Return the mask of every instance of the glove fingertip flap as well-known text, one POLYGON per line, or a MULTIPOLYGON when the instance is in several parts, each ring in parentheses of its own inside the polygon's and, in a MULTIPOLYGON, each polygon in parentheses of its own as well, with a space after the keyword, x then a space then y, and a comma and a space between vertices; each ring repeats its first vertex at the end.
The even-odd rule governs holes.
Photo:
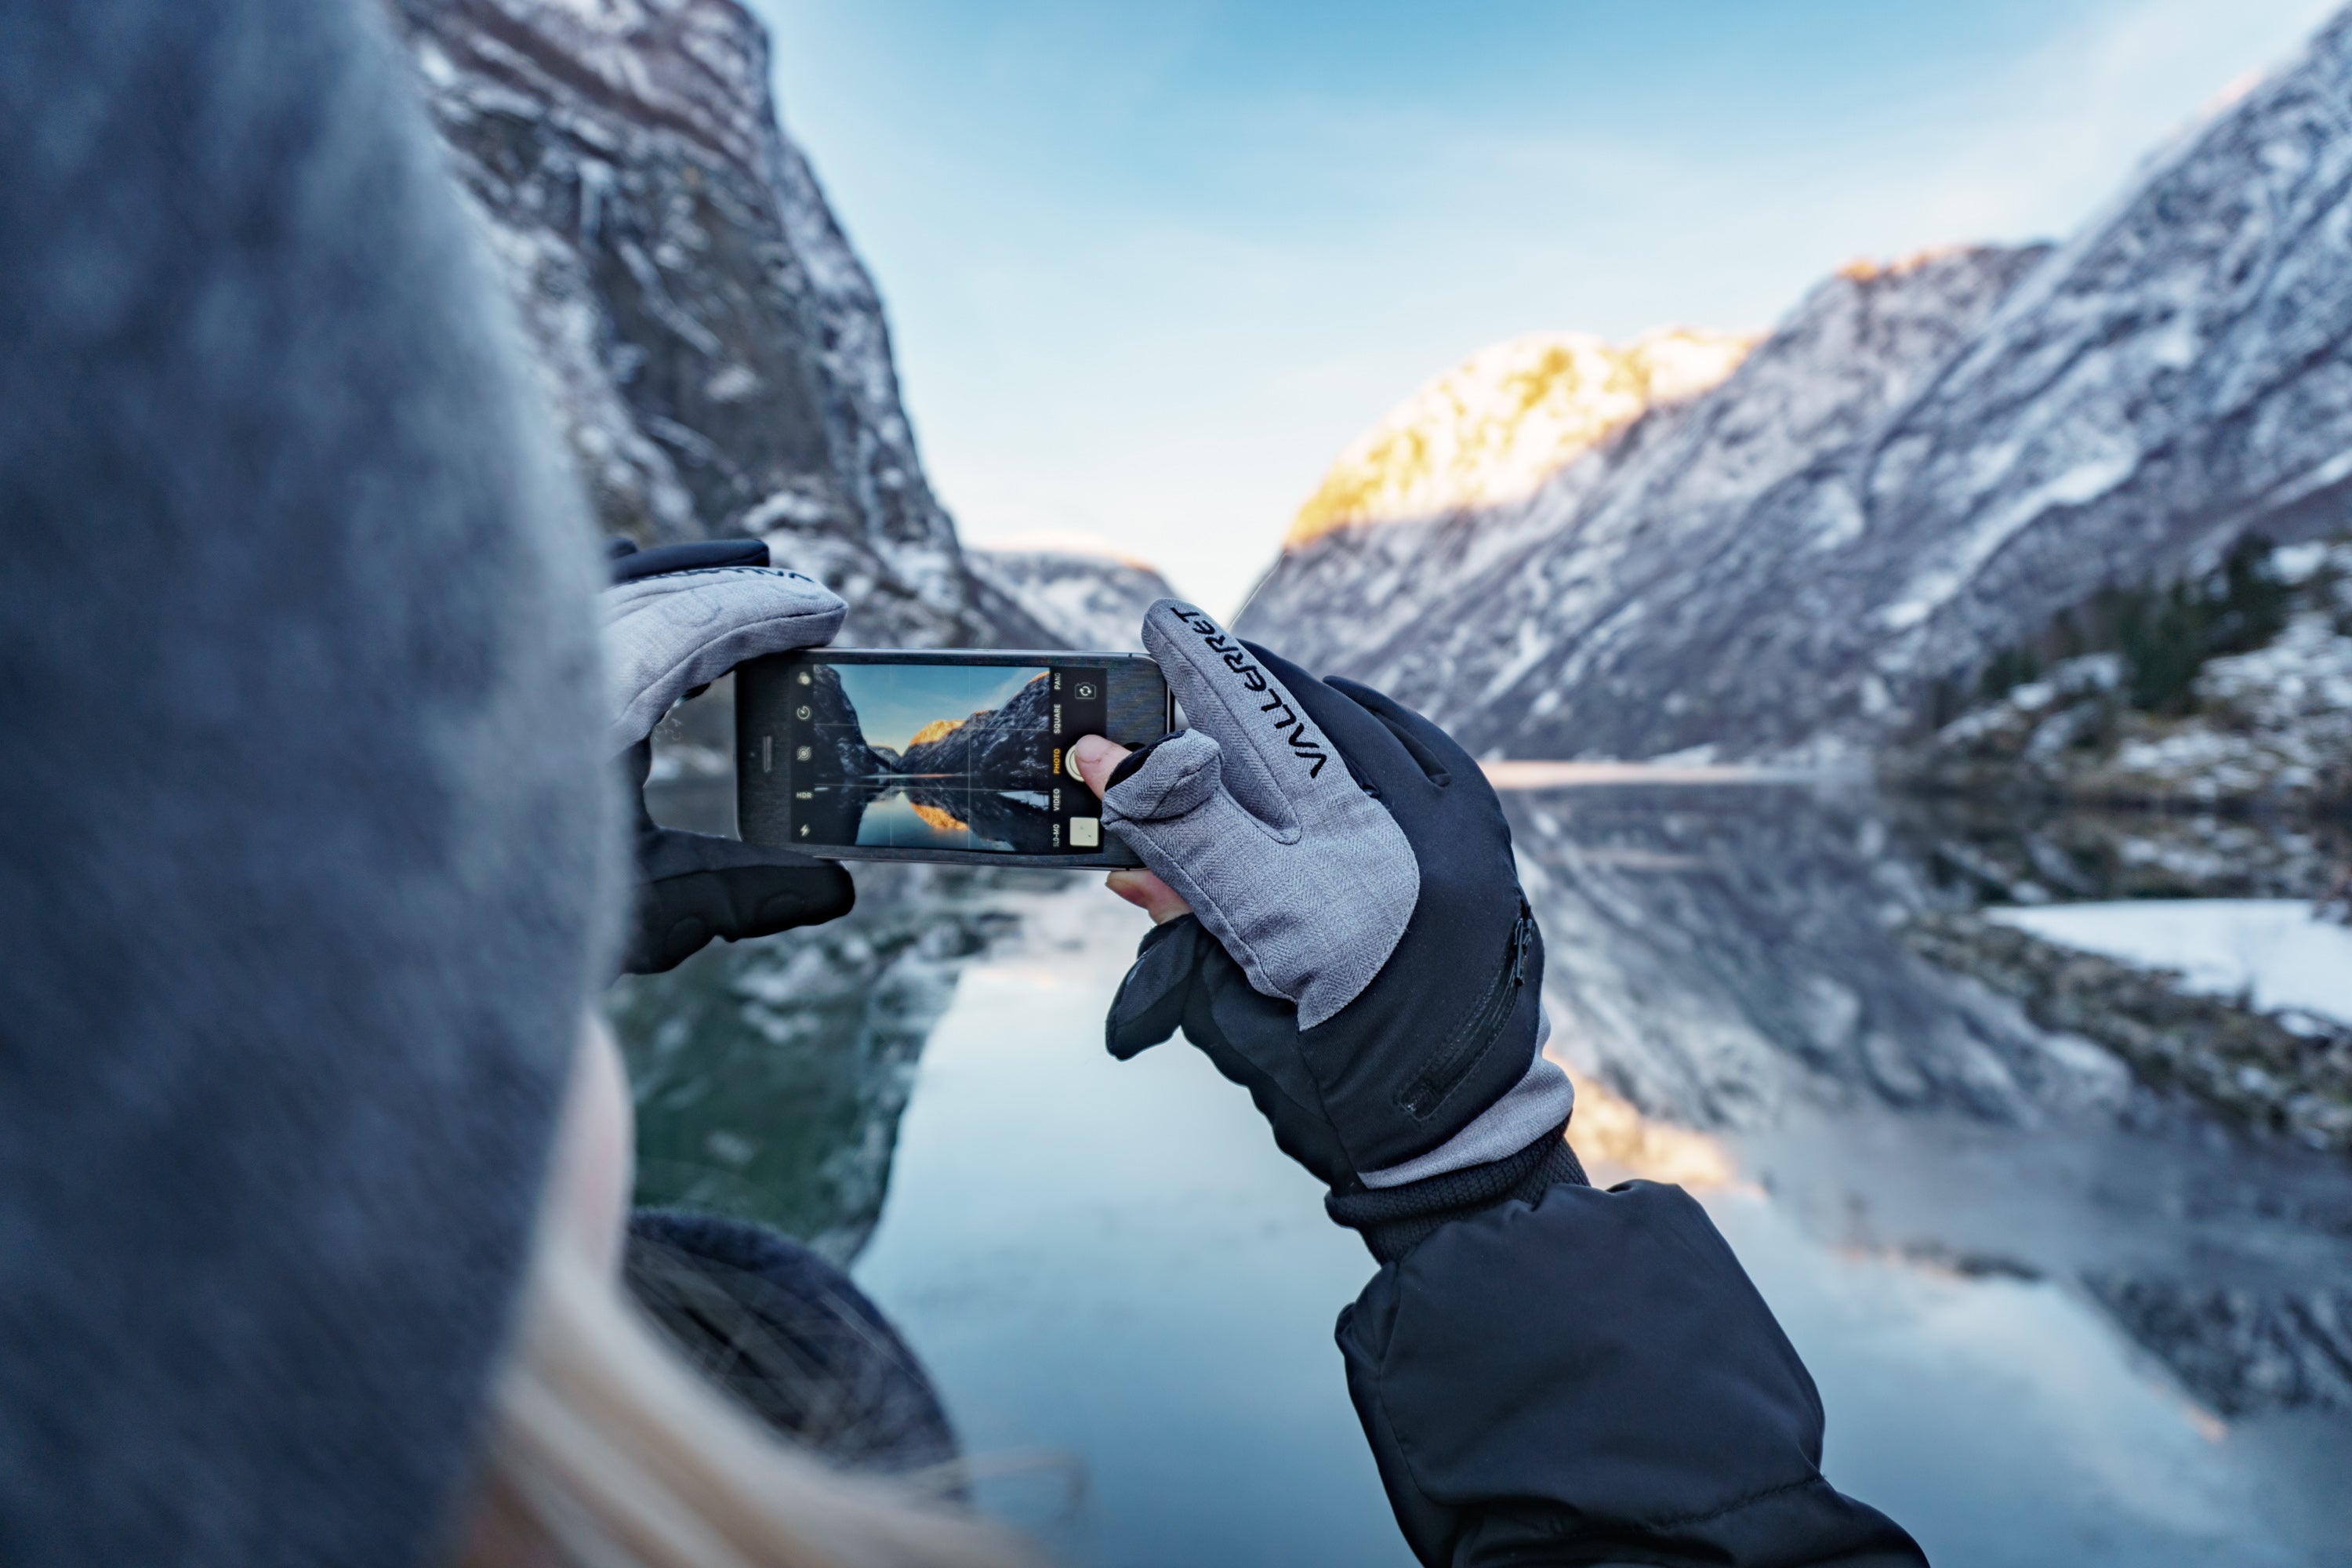
POLYGON ((1173 731, 1132 749, 1117 765, 1103 785, 1105 793, 1118 786, 1139 772, 1157 749, 1186 731, 1173 731))
POLYGON ((1200 731, 1185 730, 1160 738, 1124 759, 1104 790, 1105 818, 1110 822, 1148 822, 1180 817, 1202 805, 1219 787, 1222 776, 1222 749, 1213 739, 1200 731))

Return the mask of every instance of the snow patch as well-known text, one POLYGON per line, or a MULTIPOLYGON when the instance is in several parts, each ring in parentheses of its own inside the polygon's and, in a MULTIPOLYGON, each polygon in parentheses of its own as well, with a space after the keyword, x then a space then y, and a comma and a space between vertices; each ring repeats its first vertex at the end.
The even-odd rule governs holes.
POLYGON ((2186 900, 2065 904, 1987 910, 1987 918, 2062 945, 2143 968, 2179 971, 2184 990, 2221 998, 2247 995, 2261 1011, 2302 1011, 2352 1026, 2352 929, 2318 919, 2313 903, 2286 900, 2186 900))

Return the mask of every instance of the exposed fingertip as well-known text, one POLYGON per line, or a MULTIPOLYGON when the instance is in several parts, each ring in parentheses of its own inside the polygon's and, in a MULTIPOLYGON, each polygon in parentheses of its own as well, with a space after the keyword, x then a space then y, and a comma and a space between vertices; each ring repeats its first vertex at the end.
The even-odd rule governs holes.
POLYGON ((1127 749, 1097 735, 1079 737, 1071 746, 1070 760, 1072 770, 1099 796, 1104 793, 1108 776, 1128 753, 1127 749))

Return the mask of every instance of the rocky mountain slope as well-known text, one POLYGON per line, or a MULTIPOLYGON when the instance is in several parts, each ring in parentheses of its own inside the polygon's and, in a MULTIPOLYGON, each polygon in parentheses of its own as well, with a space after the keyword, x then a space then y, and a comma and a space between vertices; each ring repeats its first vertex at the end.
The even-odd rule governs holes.
POLYGON ((1455 590, 1559 530, 1577 507, 1672 421, 1671 412, 1725 379, 1755 345, 1752 338, 1693 330, 1655 331, 1620 347, 1582 333, 1535 332, 1481 352, 1420 388, 1342 453, 1294 521, 1281 563, 1252 596, 1244 629, 1277 628, 1283 651, 1313 668, 1340 668, 1351 654, 1409 633, 1455 590))
POLYGON ((892 770, 898 753, 867 743, 856 709, 845 690, 837 667, 819 664, 808 671, 812 680, 806 695, 813 711, 813 756, 795 764, 795 778, 813 785, 836 787, 892 770))
POLYGON ((1495 556, 1446 557, 1442 538, 1301 592, 1347 538, 1317 539, 1286 555, 1243 619, 1244 628, 1435 710, 1481 752, 1513 755, 1824 754, 1877 746, 1922 724, 1939 682, 1970 679, 1993 650, 2025 639, 2105 586, 2167 579, 2209 566, 2250 530, 2287 544, 2336 527, 2352 481, 2352 271, 2343 264, 2352 221, 2352 16, 2338 16, 2295 62, 2147 163, 2116 199, 2057 251, 1973 249, 1829 279, 1721 386, 1568 464, 1528 504, 1550 514, 1495 556), (1409 617, 1381 613, 1388 584, 1423 577, 1409 617))
MULTIPOLYGON (((2143 637, 2136 648, 2081 652, 2046 664, 2028 649, 2012 650, 1991 673, 2007 678, 1980 702, 1889 759, 1889 773, 1908 785, 1985 796, 2027 794, 2116 805, 2284 809, 2299 815, 2341 809, 2352 799, 2352 543, 2315 542, 2260 552, 2249 564, 2269 604, 2247 647, 2220 651, 2189 668, 2200 647, 2167 661, 2165 642, 2143 637)), ((2221 605, 2218 583, 2207 582, 2198 599, 2221 605)))
POLYGON ((1110 554, 1058 549, 970 549, 965 559, 972 574, 1012 600, 1053 637, 1052 646, 1097 650, 1141 652, 1140 623, 1150 604, 1172 593, 1158 571, 1139 562, 1110 554))
POLYGON ((1584 332, 1536 332, 1486 349, 1419 389, 1344 451, 1296 517, 1286 544, 1296 549, 1333 530, 1365 521, 1406 521, 1502 507, 1529 496, 1569 462, 1600 445, 1653 407, 1678 403, 1721 382, 1755 344, 1751 336, 1667 328, 1617 347, 1584 332))
POLYGON ((434 117, 516 294, 552 406, 607 529, 647 542, 739 531, 768 536, 778 558, 822 576, 853 605, 847 641, 1036 645, 1043 633, 1016 605, 967 571, 951 521, 927 486, 901 405, 880 300, 774 110, 765 32, 735 0, 392 0, 424 76, 434 117))

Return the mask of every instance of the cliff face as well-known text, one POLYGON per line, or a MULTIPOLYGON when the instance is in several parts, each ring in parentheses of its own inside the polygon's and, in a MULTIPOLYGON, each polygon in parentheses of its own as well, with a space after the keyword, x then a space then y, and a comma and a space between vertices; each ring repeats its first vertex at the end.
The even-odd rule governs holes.
POLYGON ((2327 531, 2343 514, 2352 454, 2352 17, 2338 16, 2300 60, 2144 168, 2117 199, 2059 251, 1965 250, 1830 279, 1721 387, 1570 464, 1515 515, 1527 521, 1507 550, 1448 556, 1462 530, 1416 539, 1317 542, 1284 559, 1244 619, 1244 629, 1435 710, 1477 750, 1519 755, 1788 754, 1874 746, 1918 723, 1933 689, 2105 585, 2163 579, 2208 566, 2249 530, 2283 543, 2327 531), (1396 582, 1411 584, 1410 614, 1381 613, 1396 582))
POLYGON ((801 156, 776 121, 764 32, 733 0, 395 0, 394 8, 422 68, 432 112, 518 299, 551 402, 606 529, 649 542, 740 531, 768 536, 778 557, 822 577, 852 605, 848 642, 1034 644, 1042 628, 965 569, 951 520, 927 487, 899 398, 880 300, 801 156))
POLYGON ((897 754, 873 746, 864 739, 860 719, 844 687, 837 667, 820 664, 810 668, 811 684, 807 693, 817 736, 812 759, 796 764, 796 775, 814 784, 835 788, 890 770, 897 754))

